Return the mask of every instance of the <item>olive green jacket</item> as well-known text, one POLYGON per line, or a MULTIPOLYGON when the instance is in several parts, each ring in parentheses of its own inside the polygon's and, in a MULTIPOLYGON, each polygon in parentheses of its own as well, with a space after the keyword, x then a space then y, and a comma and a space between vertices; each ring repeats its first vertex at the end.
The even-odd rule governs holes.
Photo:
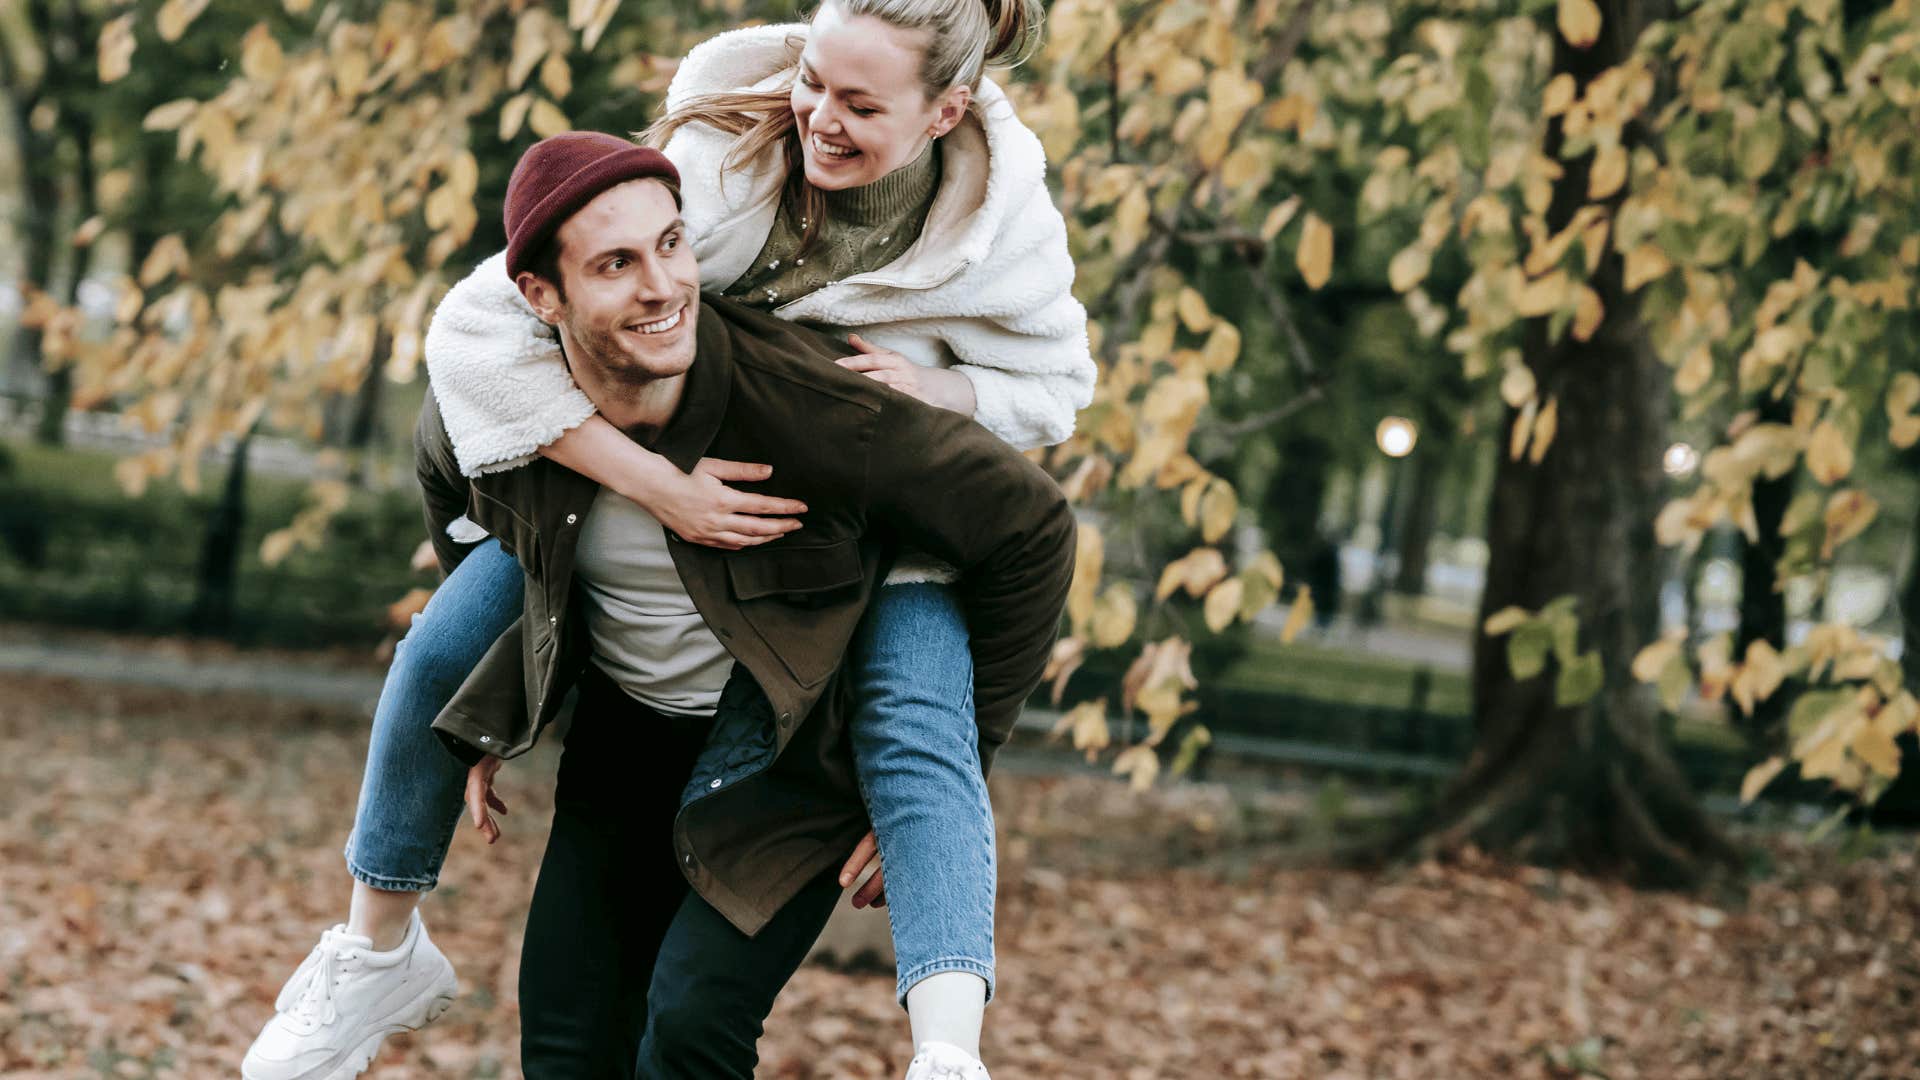
MULTIPOLYGON (((650 447, 687 471, 703 456, 772 464, 771 482, 744 486, 807 502, 804 529, 756 548, 732 553, 669 538, 670 555, 697 610, 738 662, 675 823, 675 849, 691 886, 744 933, 754 934, 803 884, 847 855, 868 826, 847 741, 848 702, 836 675, 853 634, 898 545, 929 553, 961 571, 954 588, 970 631, 982 767, 1011 733, 1022 704, 1038 685, 1059 622, 1072 572, 1076 525, 1059 487, 1046 473, 967 418, 923 404, 832 363, 848 349, 839 339, 723 299, 708 298, 697 317, 697 353, 679 411, 650 447)), ((470 762, 487 753, 510 759, 531 747, 584 667, 590 646, 574 572, 577 534, 600 487, 591 480, 546 460, 469 480, 461 476, 431 396, 416 428, 416 458, 431 536, 443 568, 449 570, 471 549, 450 539, 446 526, 464 514, 513 551, 526 574, 523 617, 494 644, 433 725, 449 748, 470 762)), ((634 753, 647 753, 646 733, 635 731, 634 753)))

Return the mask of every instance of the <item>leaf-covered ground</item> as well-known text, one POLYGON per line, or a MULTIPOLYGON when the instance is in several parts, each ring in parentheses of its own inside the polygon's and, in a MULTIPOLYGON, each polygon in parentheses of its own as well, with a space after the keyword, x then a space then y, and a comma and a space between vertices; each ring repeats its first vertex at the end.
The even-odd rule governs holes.
MULTIPOLYGON (((1271 831, 1259 818, 1285 806, 1202 787, 1159 793, 1144 801, 1099 778, 1023 775, 996 776, 1004 841, 999 930, 1001 995, 989 1012, 988 1057, 997 1078, 1451 1077, 1832 1078, 1920 1077, 1920 878, 1911 837, 1886 838, 1875 856, 1849 862, 1795 840, 1759 840, 1773 869, 1739 905, 1711 907, 1698 898, 1640 894, 1564 874, 1492 864, 1413 867, 1384 877, 1278 867, 1235 838, 1271 831)), ((355 716, 245 697, 125 689, 14 676, 0 679, 0 1076, 230 1077, 282 979, 345 905, 340 854, 356 793, 365 727, 355 716)), ((516 1077, 514 976, 519 927, 541 845, 550 759, 543 755, 505 774, 515 811, 503 844, 490 850, 462 835, 442 889, 427 901, 430 926, 461 972, 464 997, 437 1026, 388 1043, 372 1077, 516 1077)), ((805 968, 782 996, 763 1043, 763 1077, 898 1077, 904 1070, 908 1036, 887 976, 805 968)))

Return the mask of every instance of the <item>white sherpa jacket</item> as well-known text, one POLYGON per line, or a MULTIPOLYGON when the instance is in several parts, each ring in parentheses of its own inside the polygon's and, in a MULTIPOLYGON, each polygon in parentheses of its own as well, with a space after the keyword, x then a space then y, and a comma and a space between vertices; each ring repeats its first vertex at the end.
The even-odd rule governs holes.
MULTIPOLYGON (((1018 449, 1052 445, 1071 436, 1076 413, 1090 402, 1095 378, 1083 308, 1070 294, 1073 272, 1063 220, 1044 185, 1045 158, 1038 138, 1018 120, 1002 89, 986 79, 969 117, 942 139, 942 180, 919 241, 883 269, 833 283, 776 310, 781 317, 847 328, 922 365, 957 368, 974 383, 977 422, 1018 449)), ((474 475, 516 466, 594 412, 592 404, 571 380, 552 330, 536 318, 504 271, 504 252, 485 261, 441 300, 424 346, 429 375, 462 472, 474 475)), ((682 208, 706 290, 723 290, 746 271, 773 227, 784 172, 778 148, 739 171, 721 170, 733 137, 702 124, 679 130, 663 150, 682 172, 682 208)), ((753 86, 767 89, 790 80, 805 24, 750 28, 724 33, 691 50, 667 90, 669 110, 701 94, 753 86)))

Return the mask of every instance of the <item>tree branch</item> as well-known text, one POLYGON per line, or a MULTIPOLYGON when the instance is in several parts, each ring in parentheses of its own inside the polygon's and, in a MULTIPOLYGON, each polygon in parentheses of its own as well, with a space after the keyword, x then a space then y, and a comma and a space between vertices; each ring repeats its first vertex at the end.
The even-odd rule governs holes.
POLYGON ((1210 433, 1233 439, 1241 438, 1281 422, 1308 406, 1318 402, 1325 396, 1322 386, 1314 384, 1282 406, 1213 429, 1210 433))

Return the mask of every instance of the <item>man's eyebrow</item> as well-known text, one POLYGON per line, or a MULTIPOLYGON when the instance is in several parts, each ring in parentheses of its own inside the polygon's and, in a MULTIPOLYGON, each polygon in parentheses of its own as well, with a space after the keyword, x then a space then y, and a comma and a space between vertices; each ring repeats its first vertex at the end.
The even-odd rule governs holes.
MULTIPOLYGON (((636 256, 637 252, 632 247, 619 246, 598 252, 587 260, 588 264, 597 264, 613 257, 625 257, 631 260, 636 256)), ((683 218, 677 218, 658 233, 656 239, 677 231, 682 231, 686 228, 683 218)))

